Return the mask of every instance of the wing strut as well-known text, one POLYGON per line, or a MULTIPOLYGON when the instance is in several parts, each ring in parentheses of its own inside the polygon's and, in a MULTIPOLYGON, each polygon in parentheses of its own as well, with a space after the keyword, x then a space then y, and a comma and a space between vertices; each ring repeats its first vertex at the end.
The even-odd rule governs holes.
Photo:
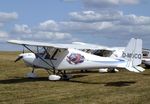
POLYGON ((55 73, 55 68, 52 63, 52 65, 51 65, 46 61, 39 55, 33 51, 24 44, 22 44, 24 47, 33 53, 40 58, 40 59, 51 67, 52 67, 53 73, 55 73))
MULTIPOLYGON (((46 48, 44 47, 43 47, 46 53, 47 54, 51 57, 46 48)), ((50 57, 50 61, 52 65, 53 69, 55 69, 55 67, 50 57)))
POLYGON ((57 48, 56 51, 54 53, 51 58, 53 60, 57 60, 53 57, 55 57, 58 51, 60 52, 59 48, 58 50, 57 48))

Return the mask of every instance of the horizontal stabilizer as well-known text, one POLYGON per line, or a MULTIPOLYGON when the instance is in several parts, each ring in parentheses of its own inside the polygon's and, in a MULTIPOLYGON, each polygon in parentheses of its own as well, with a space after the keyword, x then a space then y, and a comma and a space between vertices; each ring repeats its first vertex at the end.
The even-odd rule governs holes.
POLYGON ((145 69, 139 66, 135 66, 135 68, 141 72, 145 71, 145 69))
POLYGON ((133 67, 126 67, 127 70, 138 73, 143 72, 145 69, 139 66, 135 66, 133 67))

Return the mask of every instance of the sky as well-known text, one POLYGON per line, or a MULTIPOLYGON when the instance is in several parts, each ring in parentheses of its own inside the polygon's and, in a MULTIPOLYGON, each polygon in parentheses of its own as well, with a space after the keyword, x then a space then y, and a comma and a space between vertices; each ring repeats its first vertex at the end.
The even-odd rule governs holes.
POLYGON ((0 50, 6 51, 17 50, 21 50, 22 47, 14 45, 9 44, 5 41, 13 39, 22 40, 31 40, 44 42, 57 43, 69 43, 77 41, 95 44, 110 46, 126 46, 130 38, 143 38, 143 47, 150 49, 150 11, 149 13, 150 7, 150 0, 10 0, 1 0, 0 3, 0 50))

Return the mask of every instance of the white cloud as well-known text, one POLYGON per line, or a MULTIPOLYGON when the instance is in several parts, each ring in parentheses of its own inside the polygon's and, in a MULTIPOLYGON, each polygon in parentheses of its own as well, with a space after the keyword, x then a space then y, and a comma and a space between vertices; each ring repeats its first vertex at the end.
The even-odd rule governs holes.
POLYGON ((91 35, 96 34, 97 36, 110 37, 111 35, 111 38, 118 37, 125 38, 133 35, 130 34, 138 34, 138 36, 147 36, 150 32, 150 17, 142 16, 137 16, 133 14, 126 15, 121 11, 114 11, 116 10, 111 11, 107 10, 99 11, 95 11, 89 10, 91 11, 73 12, 70 13, 71 19, 70 21, 65 21, 57 22, 53 20, 47 20, 43 22, 39 23, 39 25, 38 26, 28 27, 30 26, 24 24, 20 25, 16 24, 13 30, 14 33, 19 34, 15 36, 21 39, 28 39, 42 40, 58 41, 59 39, 59 43, 61 41, 73 40, 80 37, 82 38, 82 35, 86 35, 84 36, 91 34, 91 35), (75 36, 77 35, 78 37, 75 36))
POLYGON ((48 32, 42 31, 38 31, 34 36, 35 38, 39 38, 53 40, 61 40, 66 39, 71 37, 72 36, 68 33, 56 32, 48 32))
POLYGON ((4 41, 10 37, 9 31, 8 33, 9 30, 7 26, 7 29, 6 29, 5 24, 12 21, 17 19, 18 18, 18 14, 15 12, 9 12, 11 13, 4 12, 0 12, 0 42, 4 41), (7 31, 3 31, 6 30, 7 30, 7 31))
POLYGON ((23 24, 21 25, 15 24, 15 26, 13 30, 14 33, 19 34, 30 34, 31 32, 31 30, 28 25, 23 24))
POLYGON ((132 5, 137 4, 141 1, 139 0, 83 0, 83 4, 84 4, 86 8, 105 8, 112 7, 120 5, 132 5))
POLYGON ((58 22, 54 20, 45 20, 44 22, 40 22, 38 26, 29 27, 29 26, 24 24, 20 25, 16 24, 14 29, 13 32, 20 35, 16 35, 16 37, 18 37, 21 39, 33 40, 33 39, 38 41, 40 40, 45 41, 51 41, 56 42, 72 40, 80 38, 83 40, 87 38, 86 35, 91 36, 94 34, 101 37, 111 38, 118 38, 122 39, 133 36, 133 35, 130 34, 138 34, 135 36, 141 37, 141 36, 145 37, 149 35, 150 33, 150 17, 146 16, 136 16, 135 14, 131 14, 125 15, 122 11, 110 10, 112 11, 108 10, 104 9, 106 10, 96 11, 92 10, 86 11, 77 12, 73 12, 69 13, 71 20, 58 22))
MULTIPOLYGON (((46 30, 41 30, 40 31, 39 26, 33 28, 29 28, 29 26, 24 24, 21 25, 15 24, 15 26, 12 32, 12 33, 16 35, 12 36, 13 38, 17 37, 15 38, 26 39, 30 39, 34 40, 32 39, 39 40, 62 40, 71 38, 71 35, 69 33, 63 32, 58 32, 46 30)), ((48 22, 43 22, 46 23, 50 23, 48 22)), ((41 25, 44 26, 46 25, 41 25)), ((46 26, 48 26, 47 24, 46 26)))
POLYGON ((118 3, 125 4, 137 4, 141 1, 137 0, 117 0, 120 2, 118 3))
POLYGON ((121 17, 120 24, 127 25, 150 25, 150 17, 144 16, 137 16, 133 14, 129 15, 124 15, 124 16, 122 19, 121 17))
POLYGON ((121 18, 122 18, 123 14, 121 11, 110 11, 106 10, 108 11, 104 10, 106 11, 98 11, 100 12, 92 11, 88 11, 76 12, 72 12, 70 13, 71 19, 71 20, 75 21, 88 22, 93 22, 106 21, 110 21, 117 20, 121 18))
POLYGON ((86 35, 87 34, 96 34, 100 36, 106 36, 121 37, 122 35, 122 39, 124 38, 133 36, 133 34, 136 36, 142 38, 139 36, 144 36, 146 37, 149 33, 150 35, 150 17, 146 16, 137 16, 134 14, 125 15, 122 11, 108 11, 104 10, 106 11, 98 11, 100 12, 94 11, 90 11, 74 12, 70 13, 71 19, 73 21, 60 22, 59 25, 61 31, 70 32, 70 33, 86 35))
POLYGON ((150 17, 144 16, 137 16, 133 14, 128 15, 124 15, 122 11, 110 11, 106 10, 104 11, 100 11, 98 12, 94 11, 90 11, 74 12, 70 13, 71 19, 72 21, 79 22, 86 22, 84 23, 92 22, 90 23, 96 22, 94 23, 99 22, 111 22, 113 24, 129 25, 150 25, 150 17))
POLYGON ((58 31, 58 24, 53 20, 47 20, 47 21, 41 23, 40 22, 39 29, 43 30, 52 31, 58 31))
POLYGON ((47 42, 47 40, 51 41, 55 41, 68 39, 72 37, 71 36, 69 33, 57 32, 52 32, 42 31, 39 31, 35 32, 31 34, 24 34, 19 36, 20 38, 27 39, 32 39, 33 41, 33 39, 38 41, 39 40, 46 40, 47 42))
POLYGON ((0 28, 3 27, 4 24, 2 23, 0 23, 0 28))
POLYGON ((0 12, 0 22, 3 22, 1 23, 11 21, 13 20, 16 20, 18 18, 18 14, 16 12, 8 13, 4 12, 0 12))
MULTIPOLYGON (((85 39, 89 40, 89 37, 94 38, 93 35, 98 37, 97 41, 104 39, 113 39, 116 41, 119 36, 120 41, 124 40, 125 38, 129 38, 135 36, 142 38, 149 39, 150 29, 150 17, 148 16, 138 16, 134 14, 123 14, 123 11, 118 11, 116 10, 118 6, 123 5, 127 6, 128 5, 135 5, 143 1, 139 0, 82 0, 83 5, 86 7, 83 9, 87 11, 73 12, 69 13, 69 15, 71 19, 67 21, 64 21, 58 22, 54 20, 49 19, 42 22, 38 24, 38 26, 29 27, 29 26, 25 24, 20 24, 22 25, 16 24, 14 25, 13 34, 12 36, 8 33, 1 29, 0 30, 0 38, 3 39, 9 38, 33 40, 42 41, 60 41, 76 40, 80 39, 84 41, 85 39), (137 35, 132 35, 132 34, 136 34, 137 35)), ((18 14, 15 12, 6 13, 4 12, 0 12, 0 28, 2 27, 3 29, 5 23, 15 20, 18 18, 18 14)), ((66 2, 73 0, 62 0, 66 2)), ((93 40, 95 39, 90 39, 93 40)))
POLYGON ((60 25, 61 29, 59 30, 63 31, 73 33, 71 32, 76 33, 84 33, 82 32, 86 33, 89 33, 99 31, 104 29, 108 29, 112 27, 112 23, 110 22, 96 22, 92 23, 78 22, 61 22, 60 25))
POLYGON ((3 31, 0 31, 0 38, 2 39, 3 38, 7 38, 8 37, 8 33, 3 31))

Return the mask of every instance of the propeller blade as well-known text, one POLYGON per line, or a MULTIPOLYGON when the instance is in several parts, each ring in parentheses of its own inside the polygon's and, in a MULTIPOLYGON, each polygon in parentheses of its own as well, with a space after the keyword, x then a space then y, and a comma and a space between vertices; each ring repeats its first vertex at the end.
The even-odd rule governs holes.
POLYGON ((19 56, 14 62, 16 62, 23 58, 23 56, 19 56))

